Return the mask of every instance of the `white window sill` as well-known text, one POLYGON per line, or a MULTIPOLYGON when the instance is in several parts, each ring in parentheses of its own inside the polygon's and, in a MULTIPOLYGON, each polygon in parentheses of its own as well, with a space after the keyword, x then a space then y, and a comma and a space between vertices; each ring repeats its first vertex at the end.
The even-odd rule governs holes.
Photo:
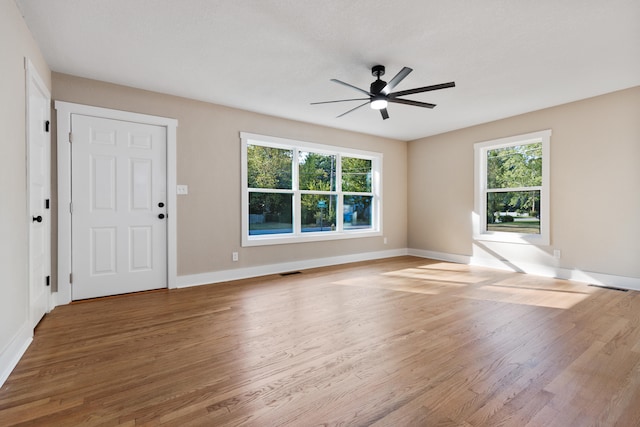
POLYGON ((504 232, 487 232, 480 234, 474 234, 474 240, 485 241, 508 243, 544 246, 550 245, 549 238, 539 234, 510 233, 504 232))
POLYGON ((382 231, 366 230, 361 231, 339 232, 312 232, 301 235, 273 235, 251 236, 243 238, 242 247, 263 246, 271 245, 288 244, 302 243, 348 239, 359 238, 377 237, 382 236, 382 231))

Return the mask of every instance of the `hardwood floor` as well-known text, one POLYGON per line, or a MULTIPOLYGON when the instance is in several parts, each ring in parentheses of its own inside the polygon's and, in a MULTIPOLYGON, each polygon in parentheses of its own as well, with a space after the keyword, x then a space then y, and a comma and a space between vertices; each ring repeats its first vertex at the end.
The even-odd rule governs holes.
POLYGON ((640 426, 640 293, 615 291, 569 282, 402 256, 386 260, 311 270, 285 277, 273 276, 222 284, 101 299, 58 307, 45 317, 37 329, 34 342, 0 391, 0 425, 74 426, 143 425, 196 426, 337 426, 640 426))

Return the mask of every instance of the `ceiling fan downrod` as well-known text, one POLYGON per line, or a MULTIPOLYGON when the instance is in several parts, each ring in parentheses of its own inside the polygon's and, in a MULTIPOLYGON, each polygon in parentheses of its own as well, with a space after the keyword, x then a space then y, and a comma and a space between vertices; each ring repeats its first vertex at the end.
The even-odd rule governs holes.
POLYGON ((374 95, 378 95, 387 84, 388 83, 379 78, 385 74, 385 68, 382 64, 373 66, 371 71, 372 75, 376 77, 375 81, 371 83, 370 88, 370 93, 374 95))

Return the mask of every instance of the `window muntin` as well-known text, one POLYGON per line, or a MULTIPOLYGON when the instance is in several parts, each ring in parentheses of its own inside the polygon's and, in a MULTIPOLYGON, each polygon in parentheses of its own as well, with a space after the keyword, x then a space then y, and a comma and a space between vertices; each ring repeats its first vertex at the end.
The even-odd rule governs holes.
POLYGON ((478 222, 474 226, 476 239, 530 243, 545 245, 549 244, 549 199, 548 195, 549 177, 549 147, 551 130, 539 132, 475 144, 476 160, 476 210, 478 222))
POLYGON ((371 236, 381 234, 381 195, 380 186, 382 154, 339 147, 308 143, 245 133, 241 133, 242 146, 243 212, 242 224, 243 228, 242 243, 246 246, 371 236))

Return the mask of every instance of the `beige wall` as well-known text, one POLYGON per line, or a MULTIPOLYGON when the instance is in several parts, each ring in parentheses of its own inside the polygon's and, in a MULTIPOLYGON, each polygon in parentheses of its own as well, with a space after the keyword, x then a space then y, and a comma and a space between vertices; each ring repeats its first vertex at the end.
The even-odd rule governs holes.
POLYGON ((179 121, 177 132, 177 183, 189 185, 189 196, 178 196, 178 217, 177 221, 178 243, 178 275, 185 275, 212 272, 236 268, 403 248, 407 247, 406 186, 406 143, 397 141, 287 120, 192 100, 100 82, 57 73, 53 73, 53 98, 57 100, 174 118, 179 121), (384 245, 382 237, 260 247, 240 248, 241 232, 240 144, 239 135, 241 131, 380 152, 384 154, 383 165, 384 234, 388 237, 388 244, 384 245), (240 262, 232 262, 231 254, 234 250, 239 252, 240 262))
POLYGON ((409 229, 408 243, 410 248, 483 258, 503 259, 514 263, 525 262, 585 271, 640 278, 640 153, 640 86, 630 89, 410 142, 408 148, 408 202, 409 229), (472 238, 471 218, 474 207, 474 143, 536 131, 552 128, 551 145, 551 246, 543 247, 501 243, 476 243, 472 238), (561 260, 552 258, 553 249, 561 249, 561 260))
MULTIPOLYGON (((17 337, 18 332, 28 324, 28 221, 26 189, 25 91, 25 57, 29 58, 48 87, 51 87, 50 71, 23 20, 13 0, 0 0, 0 182, 2 186, 0 201, 0 286, 2 290, 0 296, 0 358, 7 356, 8 346, 12 345, 17 337)), ((7 368, 0 363, 0 372, 7 368)))

